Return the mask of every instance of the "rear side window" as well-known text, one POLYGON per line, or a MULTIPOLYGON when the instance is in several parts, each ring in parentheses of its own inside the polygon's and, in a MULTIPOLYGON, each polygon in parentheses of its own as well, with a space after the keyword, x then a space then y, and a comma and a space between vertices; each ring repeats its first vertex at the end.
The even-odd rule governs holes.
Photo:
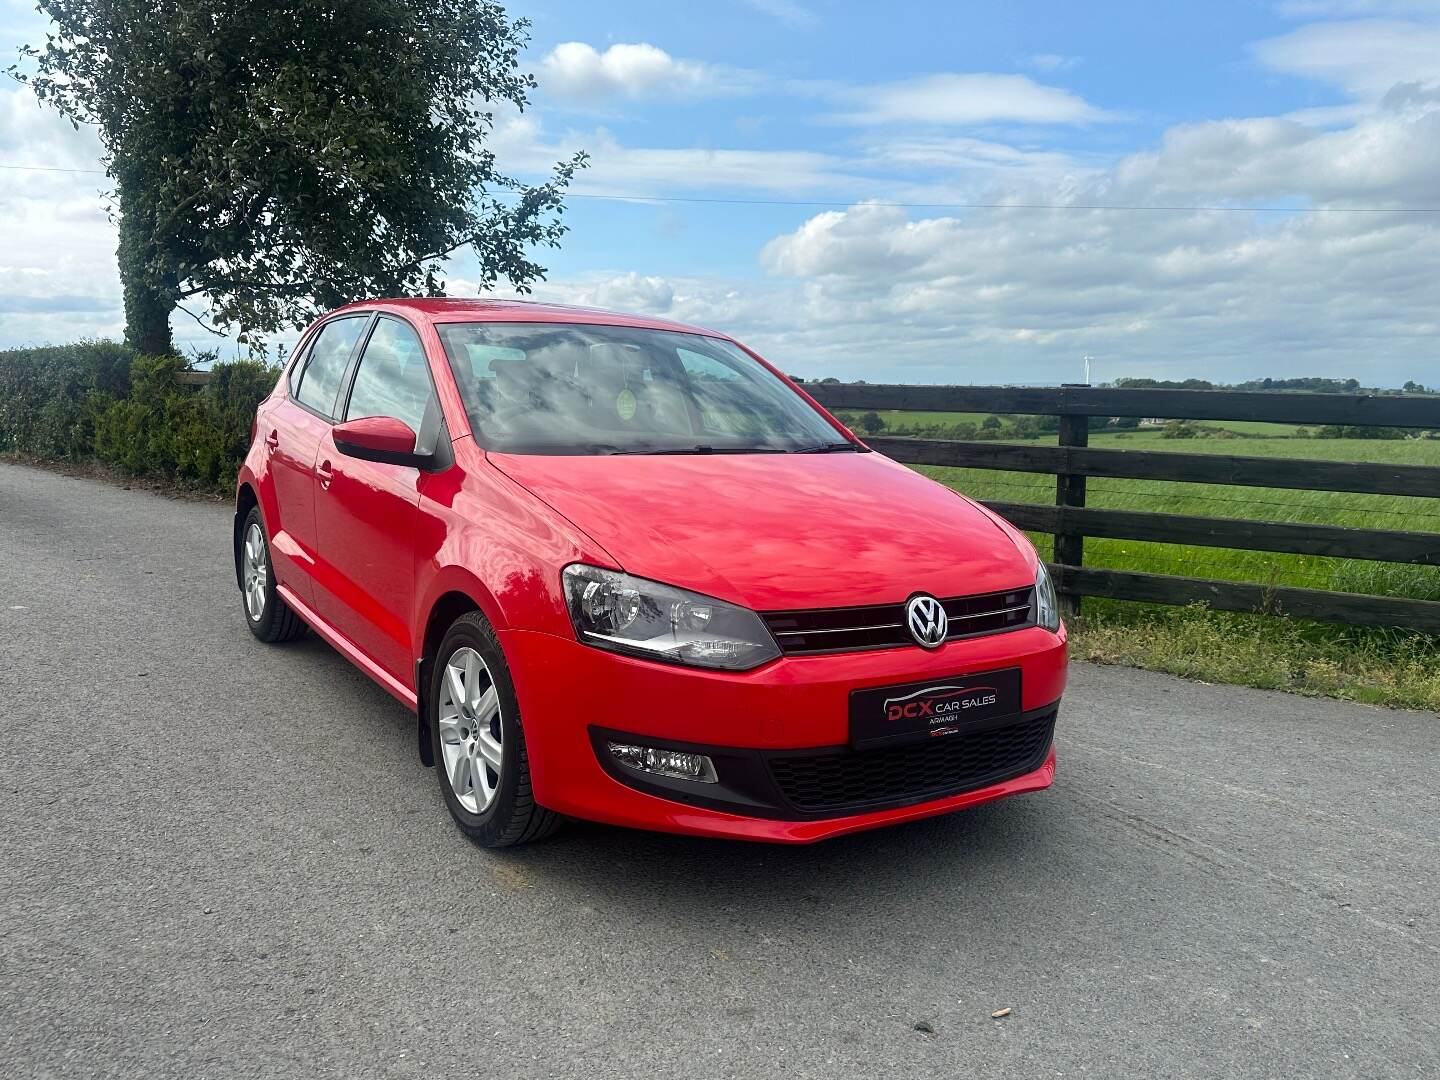
POLYGON ((426 357, 419 337, 409 325, 390 318, 380 318, 363 351, 351 392, 346 415, 346 420, 372 416, 395 417, 419 432, 433 394, 426 357))
POLYGON ((309 353, 296 393, 297 401, 325 416, 333 416, 338 392, 351 354, 368 320, 368 315, 334 320, 321 328, 309 353))

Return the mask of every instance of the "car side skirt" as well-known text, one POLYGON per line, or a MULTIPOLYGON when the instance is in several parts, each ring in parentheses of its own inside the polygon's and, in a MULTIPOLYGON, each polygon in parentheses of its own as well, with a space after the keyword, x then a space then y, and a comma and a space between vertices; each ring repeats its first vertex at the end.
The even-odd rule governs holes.
POLYGON ((418 700, 415 692, 401 683, 374 663, 349 640, 303 602, 285 584, 277 584, 277 591, 289 606, 323 639, 374 681, 412 711, 418 711, 418 700))

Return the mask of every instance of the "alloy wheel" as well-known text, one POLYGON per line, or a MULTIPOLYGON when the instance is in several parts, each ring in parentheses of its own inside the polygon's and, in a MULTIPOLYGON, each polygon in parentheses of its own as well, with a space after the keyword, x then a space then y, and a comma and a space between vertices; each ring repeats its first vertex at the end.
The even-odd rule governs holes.
POLYGON ((503 759, 501 712, 497 689, 487 664, 473 648, 460 647, 447 660, 438 703, 439 715, 438 722, 444 768, 453 792, 463 808, 472 813, 482 813, 491 803, 497 794, 503 759))
POLYGON ((269 576, 268 553, 263 534, 258 523, 252 523, 246 532, 243 553, 243 590, 247 614, 251 620, 258 623, 264 615, 269 576))

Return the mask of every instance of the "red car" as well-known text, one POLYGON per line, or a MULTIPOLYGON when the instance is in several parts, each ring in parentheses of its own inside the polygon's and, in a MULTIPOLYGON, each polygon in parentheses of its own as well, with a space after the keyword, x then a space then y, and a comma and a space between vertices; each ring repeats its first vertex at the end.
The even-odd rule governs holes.
POLYGON ((272 643, 312 629, 418 715, 418 746, 460 828, 484 845, 499 846, 545 837, 567 816, 698 835, 800 843, 947 812, 1052 783, 1052 733, 1065 680, 1066 639, 1050 581, 1027 538, 989 510, 871 450, 777 370, 727 336, 650 318, 516 302, 425 299, 359 303, 333 312, 308 329, 276 387, 258 410, 251 447, 238 479, 234 537, 236 571, 251 632, 272 643))

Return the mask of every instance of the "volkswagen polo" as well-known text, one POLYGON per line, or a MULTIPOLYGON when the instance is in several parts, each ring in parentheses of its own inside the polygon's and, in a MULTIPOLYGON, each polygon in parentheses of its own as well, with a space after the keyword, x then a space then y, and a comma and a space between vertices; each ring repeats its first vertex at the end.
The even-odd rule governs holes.
POLYGON ((259 405, 235 497, 234 560, 248 629, 263 642, 290 640, 311 629, 417 715, 416 744, 458 826, 482 845, 501 846, 548 836, 566 816, 699 835, 800 843, 947 812, 1050 785, 1056 763, 1051 742, 1065 677, 1066 636, 1047 573, 1024 535, 974 501, 873 451, 776 369, 728 336, 659 319, 520 302, 422 299, 359 303, 332 312, 306 331, 272 393, 259 405))

